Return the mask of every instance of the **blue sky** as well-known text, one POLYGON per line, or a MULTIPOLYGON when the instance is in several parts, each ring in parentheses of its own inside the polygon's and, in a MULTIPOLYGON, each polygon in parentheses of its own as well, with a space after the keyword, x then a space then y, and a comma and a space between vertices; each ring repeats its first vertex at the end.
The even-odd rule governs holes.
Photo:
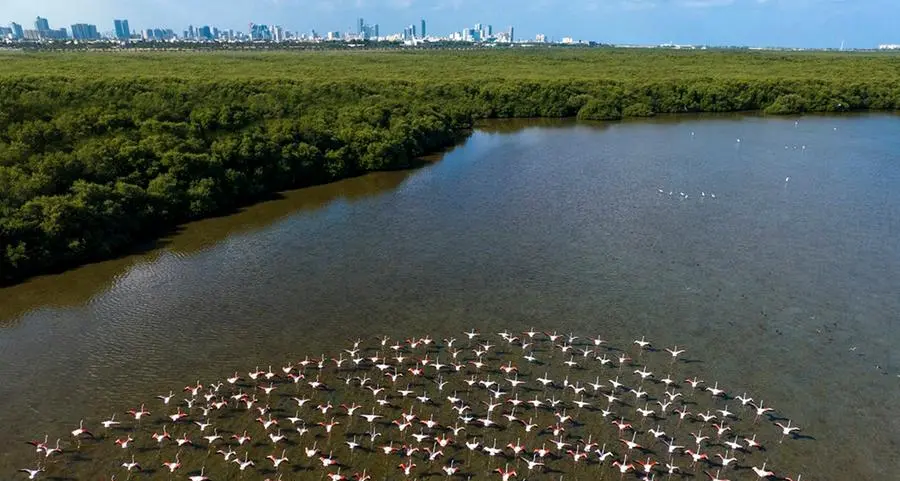
POLYGON ((353 26, 357 17, 364 17, 367 23, 378 23, 383 33, 399 31, 406 25, 426 18, 430 33, 443 35, 480 22, 502 30, 514 24, 517 37, 531 37, 540 32, 557 39, 566 36, 603 42, 653 44, 668 42, 721 45, 745 45, 807 47, 837 47, 845 40, 847 48, 870 48, 882 43, 900 43, 900 0, 0 0, 0 22, 16 21, 30 29, 36 15, 48 17, 52 27, 68 26, 76 22, 95 23, 102 32, 112 30, 112 18, 127 18, 132 28, 169 27, 179 32, 189 25, 209 25, 246 31, 249 22, 281 25, 291 31, 345 31, 353 26))

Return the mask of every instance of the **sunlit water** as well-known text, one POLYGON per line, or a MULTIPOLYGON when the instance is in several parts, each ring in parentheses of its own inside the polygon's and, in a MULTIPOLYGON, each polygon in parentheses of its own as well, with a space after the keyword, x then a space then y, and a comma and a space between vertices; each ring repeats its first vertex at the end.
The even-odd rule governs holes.
MULTIPOLYGON (((786 474, 828 480, 890 478, 900 469, 900 420, 895 407, 900 391, 900 295, 900 194, 900 117, 883 115, 781 119, 735 116, 592 125, 558 122, 489 124, 431 166, 411 172, 382 173, 296 192, 229 217, 195 223, 148 253, 85 267, 0 290, 0 473, 34 465, 32 451, 23 441, 49 434, 66 438, 82 417, 91 425, 143 402, 159 407, 153 396, 239 371, 344 350, 351 339, 376 335, 458 337, 468 328, 522 330, 529 327, 601 335, 622 346, 644 334, 658 346, 684 345, 698 362, 692 369, 736 395, 748 391, 803 428, 804 437, 771 449, 786 474)), ((121 462, 120 451, 95 449, 83 465, 121 462)), ((88 468, 76 464, 63 477, 85 478, 88 468)), ((753 479, 746 470, 733 477, 753 479)))

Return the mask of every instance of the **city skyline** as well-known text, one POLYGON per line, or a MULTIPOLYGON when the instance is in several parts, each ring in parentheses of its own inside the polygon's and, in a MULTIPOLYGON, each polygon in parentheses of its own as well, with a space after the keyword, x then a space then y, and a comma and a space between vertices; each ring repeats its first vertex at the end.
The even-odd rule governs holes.
POLYGON ((900 42, 892 21, 900 14, 900 3, 883 0, 860 2, 837 0, 543 0, 524 1, 498 0, 489 4, 467 0, 274 0, 255 2, 198 0, 186 6, 173 0, 148 0, 123 4, 110 0, 95 0, 88 5, 59 0, 48 0, 39 3, 11 0, 3 11, 9 17, 0 21, 17 23, 31 29, 37 16, 49 19, 53 29, 85 24, 96 25, 99 32, 119 37, 113 19, 128 19, 132 31, 140 32, 149 28, 171 29, 179 34, 191 24, 196 28, 206 25, 248 33, 250 23, 278 26, 292 32, 358 32, 357 19, 364 18, 373 26, 378 25, 382 36, 403 32, 414 25, 421 34, 420 20, 427 19, 428 34, 445 37, 480 22, 493 25, 496 30, 505 31, 515 24, 516 38, 534 39, 539 34, 558 41, 565 37, 608 43, 629 44, 651 44, 744 45, 825 48, 873 48, 879 44, 900 42), (202 7, 214 3, 216 8, 202 7))

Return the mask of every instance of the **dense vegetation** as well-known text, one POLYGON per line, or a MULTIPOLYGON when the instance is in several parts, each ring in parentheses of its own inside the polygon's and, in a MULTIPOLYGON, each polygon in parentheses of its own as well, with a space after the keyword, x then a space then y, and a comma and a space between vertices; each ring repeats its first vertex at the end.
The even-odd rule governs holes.
POLYGON ((0 281, 11 282, 30 275, 113 255, 141 238, 152 237, 181 222, 226 211, 261 198, 277 190, 324 182, 373 170, 407 167, 418 157, 451 144, 478 118, 577 116, 584 119, 613 119, 679 112, 761 110, 774 114, 900 108, 900 56, 877 54, 768 53, 711 51, 703 52, 543 49, 530 51, 345 52, 294 53, 186 52, 124 53, 0 53, 0 217, 0 281))

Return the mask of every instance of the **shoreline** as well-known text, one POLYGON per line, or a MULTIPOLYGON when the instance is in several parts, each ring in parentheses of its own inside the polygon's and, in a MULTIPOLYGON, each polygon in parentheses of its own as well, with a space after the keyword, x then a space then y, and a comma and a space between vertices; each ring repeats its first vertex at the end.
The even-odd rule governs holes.
POLYGON ((0 88, 8 93, 0 103, 0 232, 6 244, 0 252, 0 285, 12 285, 26 278, 121 255, 136 245, 156 239, 188 221, 227 214, 288 189, 318 185, 371 172, 411 167, 425 156, 438 154, 467 136, 474 122, 486 119, 576 118, 581 121, 636 120, 650 117, 702 113, 781 114, 785 115, 860 112, 896 112, 900 107, 900 84, 896 79, 893 56, 724 52, 626 52, 618 50, 548 51, 533 52, 424 52, 353 54, 175 54, 112 56, 73 53, 0 55, 12 73, 0 74, 0 88))

